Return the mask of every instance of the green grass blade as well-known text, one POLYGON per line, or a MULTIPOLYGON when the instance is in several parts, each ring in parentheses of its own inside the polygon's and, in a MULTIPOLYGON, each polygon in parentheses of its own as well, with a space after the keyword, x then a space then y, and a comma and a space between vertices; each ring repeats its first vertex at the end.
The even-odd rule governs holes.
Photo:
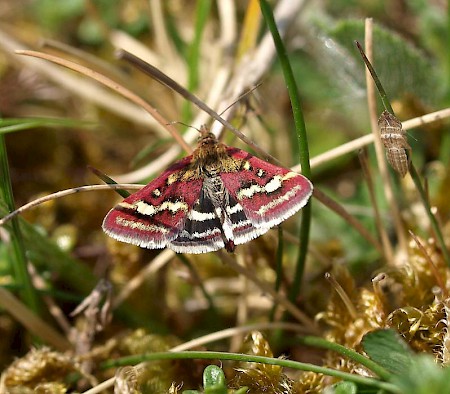
POLYGON ((92 126, 95 124, 92 122, 73 119, 45 118, 10 118, 0 120, 0 134, 4 134, 41 127, 71 127, 92 126))
MULTIPOLYGON (((196 90, 199 84, 199 64, 201 43, 203 34, 212 3, 211 0, 197 0, 195 30, 193 42, 190 46, 188 54, 188 63, 189 67, 188 74, 188 90, 192 92, 196 90)), ((183 115, 182 117, 183 121, 188 122, 192 119, 191 103, 186 102, 183 108, 183 115)))
MULTIPOLYGON (((277 55, 281 65, 285 81, 291 102, 295 126, 298 140, 300 160, 299 159, 302 169, 302 173, 309 178, 311 177, 311 172, 309 160, 309 150, 307 138, 306 128, 297 87, 292 68, 283 43, 277 28, 272 11, 266 0, 260 0, 260 5, 266 24, 272 35, 275 45, 277 51, 277 55)), ((308 246, 311 220, 311 200, 302 210, 302 218, 299 237, 300 243, 300 248, 293 281, 289 296, 290 301, 294 302, 300 292, 301 283, 303 275, 308 246)))
MULTIPOLYGON (((28 272, 27 265, 27 257, 21 231, 17 218, 13 218, 10 229, 12 252, 12 271, 14 274, 16 283, 20 286, 19 294, 22 300, 31 310, 37 314, 40 312, 40 305, 39 298, 35 290, 28 272)), ((14 211, 15 207, 11 183, 10 178, 6 147, 4 140, 4 136, 0 134, 0 191, 2 199, 7 207, 8 213, 14 211)))
POLYGON ((331 342, 319 337, 309 336, 298 337, 298 340, 301 344, 329 350, 340 354, 353 360, 369 369, 381 378, 381 379, 388 380, 392 377, 391 373, 379 364, 367 357, 353 350, 339 344, 331 342))
MULTIPOLYGON (((114 185, 118 183, 115 181, 107 175, 99 170, 91 166, 88 166, 88 169, 92 172, 98 177, 106 184, 109 185, 114 185)), ((115 190, 121 197, 126 198, 131 195, 129 191, 122 189, 115 189, 115 190)))

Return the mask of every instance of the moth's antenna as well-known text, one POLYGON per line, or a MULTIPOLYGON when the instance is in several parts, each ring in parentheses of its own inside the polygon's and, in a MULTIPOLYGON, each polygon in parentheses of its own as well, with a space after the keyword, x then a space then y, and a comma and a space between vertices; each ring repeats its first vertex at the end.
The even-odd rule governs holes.
POLYGON ((201 133, 201 129, 198 128, 192 125, 190 125, 181 121, 173 121, 168 123, 171 125, 180 124, 188 128, 192 128, 196 130, 200 133, 201 133))
POLYGON ((221 116, 232 107, 237 103, 243 99, 245 97, 249 95, 263 84, 261 82, 259 83, 241 95, 233 102, 220 113, 219 116, 221 116))
POLYGON ((214 118, 234 133, 243 141, 264 157, 273 162, 279 164, 278 160, 266 152, 232 125, 231 123, 224 119, 202 101, 164 73, 152 65, 122 49, 116 51, 116 56, 127 61, 162 84, 177 92, 178 93, 214 118))

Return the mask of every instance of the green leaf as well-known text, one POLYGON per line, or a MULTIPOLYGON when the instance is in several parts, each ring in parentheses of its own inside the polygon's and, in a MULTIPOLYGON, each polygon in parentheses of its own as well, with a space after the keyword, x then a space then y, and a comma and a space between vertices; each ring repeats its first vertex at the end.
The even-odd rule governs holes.
POLYGON ((234 394, 244 394, 248 393, 249 389, 247 386, 243 386, 245 387, 242 387, 234 392, 234 394))
POLYGON ((372 360, 378 363, 386 369, 394 374, 401 375, 407 373, 411 365, 411 359, 414 353, 403 340, 398 333, 390 329, 385 330, 377 330, 366 334, 363 338, 362 343, 364 350, 372 360))
POLYGON ((227 389, 224 372, 221 368, 214 365, 210 365, 205 368, 203 375, 203 383, 205 391, 205 394, 227 394, 227 389))
POLYGON ((337 383, 333 388, 334 390, 334 394, 355 394, 358 392, 357 385, 352 382, 345 381, 337 383))
MULTIPOLYGON (((397 34, 378 25, 373 25, 373 40, 374 66, 379 77, 388 94, 389 100, 401 99, 412 97, 416 97, 428 104, 435 103, 437 98, 445 93, 443 84, 439 83, 439 71, 426 55, 397 34)), ((351 77, 358 81, 360 87, 365 87, 364 66, 354 45, 355 39, 364 44, 364 20, 346 20, 341 21, 330 27, 330 24, 321 26, 326 34, 332 39, 335 46, 329 46, 336 55, 340 55, 341 61, 348 63, 341 66, 336 63, 333 67, 335 78, 339 80, 339 74, 351 63, 361 64, 361 71, 351 77), (343 52, 347 54, 342 56, 343 52)), ((335 56, 330 52, 328 61, 335 56)))
POLYGON ((405 374, 394 377, 393 382, 399 388, 402 393, 409 394, 450 393, 450 368, 443 368, 437 364, 431 356, 427 354, 421 354, 412 358, 409 369, 405 374))

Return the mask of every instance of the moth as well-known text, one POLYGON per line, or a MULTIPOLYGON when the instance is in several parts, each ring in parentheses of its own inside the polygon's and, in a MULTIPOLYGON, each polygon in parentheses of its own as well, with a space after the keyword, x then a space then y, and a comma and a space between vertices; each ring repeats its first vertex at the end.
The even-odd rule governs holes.
POLYGON ((245 243, 263 234, 300 210, 308 201, 312 193, 313 187, 310 181, 302 175, 266 162, 242 150, 220 143, 206 127, 202 127, 198 145, 193 154, 176 162, 142 189, 128 197, 117 205, 106 215, 102 226, 105 233, 117 240, 137 245, 144 248, 155 249, 167 247, 178 253, 206 253, 223 248, 232 253, 237 245, 245 243))
POLYGON ((401 122, 393 115, 387 111, 383 111, 378 120, 378 124, 380 128, 381 135, 381 139, 386 150, 386 156, 388 161, 394 170, 404 177, 409 169, 411 148, 407 141, 405 132, 402 128, 401 122))

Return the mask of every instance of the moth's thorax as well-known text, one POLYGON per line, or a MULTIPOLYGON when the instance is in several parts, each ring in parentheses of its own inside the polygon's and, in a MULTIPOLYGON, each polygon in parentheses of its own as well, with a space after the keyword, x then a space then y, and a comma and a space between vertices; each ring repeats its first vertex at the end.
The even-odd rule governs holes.
POLYGON ((189 167, 190 175, 194 178, 200 178, 217 176, 223 172, 230 172, 237 171, 240 167, 242 160, 236 159, 230 156, 225 145, 219 142, 211 132, 201 136, 197 149, 193 152, 192 161, 189 167))

